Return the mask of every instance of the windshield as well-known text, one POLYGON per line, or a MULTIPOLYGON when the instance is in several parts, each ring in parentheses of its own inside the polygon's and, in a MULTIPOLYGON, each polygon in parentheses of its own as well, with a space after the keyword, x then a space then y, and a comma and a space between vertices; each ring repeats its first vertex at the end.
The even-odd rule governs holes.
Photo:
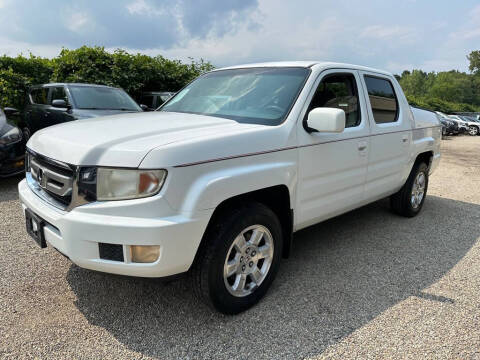
POLYGON ((71 86, 69 86, 69 90, 78 109, 110 110, 141 111, 141 109, 133 99, 124 91, 120 89, 104 87, 71 86))
POLYGON ((283 122, 310 73, 310 69, 290 67, 292 68, 256 68, 224 70, 209 73, 199 78, 190 84, 168 101, 159 111, 190 113, 222 117, 244 123, 271 125, 277 125, 283 122))

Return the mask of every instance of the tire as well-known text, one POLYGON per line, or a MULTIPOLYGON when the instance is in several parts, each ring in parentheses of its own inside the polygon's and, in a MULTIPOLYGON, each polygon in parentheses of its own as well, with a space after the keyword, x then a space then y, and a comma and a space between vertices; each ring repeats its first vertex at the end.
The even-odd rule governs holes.
POLYGON ((203 244, 192 268, 191 277, 194 293, 206 304, 224 314, 237 314, 253 306, 264 296, 275 277, 280 264, 283 245, 283 238, 281 225, 279 219, 271 209, 262 204, 256 203, 240 204, 210 225, 205 236, 203 244), (256 229, 259 236, 258 246, 254 246, 252 236, 256 229), (237 269, 230 277, 224 276, 224 271, 230 270, 237 269), (239 242, 243 244, 242 237, 245 241, 245 245, 240 252, 239 242), (242 278, 245 278, 245 286, 240 286, 242 278), (259 284, 254 281, 254 271, 259 284), (266 254, 265 258, 258 259, 266 254), (269 248, 268 244, 274 245, 269 248))
POLYGON ((471 136, 475 136, 479 135, 479 128, 476 126, 470 126, 469 129, 469 133, 471 136))
POLYGON ((407 217, 415 217, 421 210, 425 200, 428 188, 428 166, 423 162, 419 162, 414 165, 410 174, 406 182, 400 190, 389 198, 392 210, 399 215, 407 217), (420 195, 422 179, 423 179, 423 191, 420 200, 420 195), (413 199, 415 194, 415 200, 413 199))

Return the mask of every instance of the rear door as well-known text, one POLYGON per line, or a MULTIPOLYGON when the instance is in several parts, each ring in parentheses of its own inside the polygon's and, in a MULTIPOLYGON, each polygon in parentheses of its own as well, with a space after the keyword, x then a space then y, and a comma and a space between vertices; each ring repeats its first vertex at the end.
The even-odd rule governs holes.
POLYGON ((365 186, 365 198, 372 201, 389 195, 396 191, 405 183, 409 171, 408 167, 410 156, 409 151, 412 140, 411 129, 412 116, 408 106, 400 106, 400 101, 404 100, 397 95, 402 93, 397 82, 391 77, 370 72, 360 71, 366 97, 371 130, 370 149, 368 159, 368 168, 365 186))
POLYGON ((342 69, 333 69, 321 72, 307 103, 304 122, 312 108, 324 107, 337 108, 344 110, 346 114, 346 129, 341 133, 308 133, 301 122, 298 127, 299 155, 299 178, 297 192, 296 229, 305 227, 360 206, 363 200, 364 185, 367 171, 369 144, 369 120, 358 72, 342 69))

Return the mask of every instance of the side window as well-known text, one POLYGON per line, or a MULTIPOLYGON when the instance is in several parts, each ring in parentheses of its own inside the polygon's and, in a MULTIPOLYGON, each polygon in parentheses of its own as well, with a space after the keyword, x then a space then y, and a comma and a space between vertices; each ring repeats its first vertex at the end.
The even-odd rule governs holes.
POLYGON ((309 106, 307 113, 311 110, 318 107, 325 107, 336 108, 344 110, 346 115, 346 123, 345 127, 356 127, 361 123, 360 106, 355 78, 353 74, 343 73, 341 74, 337 74, 327 75, 320 83, 309 106))
POLYGON ((55 87, 51 89, 51 94, 50 105, 53 101, 54 100, 65 100, 67 103, 68 105, 68 98, 66 93, 64 87, 55 87))
POLYGON ((392 85, 390 81, 386 79, 370 76, 364 76, 367 88, 374 119, 377 124, 397 122, 398 118, 398 102, 392 85))
POLYGON ((37 89, 33 89, 30 94, 31 94, 31 99, 34 104, 40 104, 44 105, 47 104, 48 94, 48 89, 46 88, 41 88, 37 89))

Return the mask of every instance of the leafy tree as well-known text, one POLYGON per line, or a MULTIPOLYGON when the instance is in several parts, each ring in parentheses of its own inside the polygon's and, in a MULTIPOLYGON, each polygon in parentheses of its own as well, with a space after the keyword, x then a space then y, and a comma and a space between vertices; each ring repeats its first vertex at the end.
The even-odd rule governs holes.
POLYGON ((25 99, 25 92, 31 84, 30 79, 25 76, 15 73, 11 68, 6 70, 0 70, 0 107, 5 107, 9 106, 21 109, 24 105, 25 99))
POLYGON ((399 81, 410 103, 433 110, 437 110, 445 112, 470 111, 480 111, 480 76, 468 74, 463 72, 455 71, 425 73, 421 70, 403 71, 399 81))
POLYGON ((442 72, 437 74, 433 83, 429 87, 426 92, 430 97, 437 98, 450 102, 467 103, 474 103, 474 95, 473 93, 471 76, 467 74, 456 71, 451 71, 447 72, 442 72))
POLYGON ((475 50, 477 51, 472 51, 468 56, 467 54, 467 58, 469 61, 469 69, 472 73, 479 74, 480 72, 480 50, 475 50))
POLYGON ((0 56, 0 70, 7 70, 11 69, 14 73, 21 74, 25 77, 31 80, 32 83, 44 83, 49 81, 53 72, 52 65, 52 61, 49 59, 38 57, 31 54, 27 57, 20 55, 16 57, 0 56))
POLYGON ((110 85, 115 85, 112 81, 112 74, 113 56, 107 52, 103 47, 91 47, 83 46, 74 50, 62 49, 58 57, 53 60, 53 73, 52 80, 55 82, 67 82, 88 83, 110 85))

